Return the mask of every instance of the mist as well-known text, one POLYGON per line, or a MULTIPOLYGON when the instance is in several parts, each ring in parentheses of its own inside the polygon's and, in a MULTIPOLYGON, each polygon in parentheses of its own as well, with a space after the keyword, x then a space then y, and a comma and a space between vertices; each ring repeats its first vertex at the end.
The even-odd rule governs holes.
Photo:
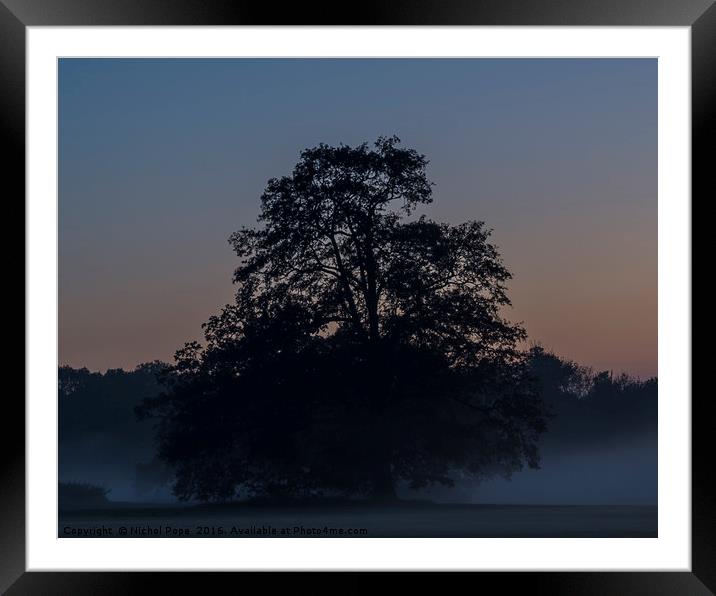
MULTIPOLYGON (((539 441, 541 456, 540 468, 517 471, 509 478, 495 477, 479 480, 456 477, 454 487, 439 486, 417 491, 398 484, 399 498, 451 503, 531 505, 656 505, 658 492, 657 407, 656 379, 644 382, 594 372, 539 348, 532 352, 535 374, 541 379, 542 395, 552 412, 548 428, 539 441)), ((115 502, 148 503, 178 502, 172 493, 173 473, 157 456, 153 421, 137 419, 135 409, 142 399, 161 391, 155 375, 165 365, 154 363, 140 366, 133 371, 112 370, 103 374, 64 367, 60 369, 60 427, 59 482, 88 483, 109 489, 108 499, 115 502)))

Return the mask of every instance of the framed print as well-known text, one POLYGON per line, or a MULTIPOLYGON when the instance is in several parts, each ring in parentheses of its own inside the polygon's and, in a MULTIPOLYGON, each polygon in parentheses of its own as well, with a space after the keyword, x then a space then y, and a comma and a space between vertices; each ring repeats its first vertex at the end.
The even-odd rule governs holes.
POLYGON ((477 581, 554 593, 709 594, 714 590, 713 495, 707 487, 711 404, 691 391, 691 199, 711 188, 706 148, 714 94, 716 8, 707 1, 652 6, 553 2, 363 6, 352 18, 316 5, 296 13, 218 3, 2 2, 0 12, 7 175, 25 197, 26 383, 24 400, 11 399, 12 418, 26 423, 11 439, 4 468, 2 586, 10 594, 150 590, 210 581, 209 571, 319 571, 323 573, 366 571, 482 571, 477 581))

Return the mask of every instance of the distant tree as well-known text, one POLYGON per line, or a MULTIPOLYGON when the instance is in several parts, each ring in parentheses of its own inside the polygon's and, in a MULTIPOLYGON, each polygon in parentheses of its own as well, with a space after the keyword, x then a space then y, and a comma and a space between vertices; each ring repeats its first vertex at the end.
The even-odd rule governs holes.
POLYGON ((138 365, 134 370, 110 369, 104 373, 92 372, 85 368, 79 369, 63 366, 58 369, 59 416, 59 438, 61 442, 80 440, 95 435, 107 434, 113 436, 118 440, 124 438, 131 441, 142 434, 146 435, 147 425, 137 425, 134 408, 144 397, 156 395, 160 389, 158 373, 169 365, 159 362, 151 362, 138 365))
POLYGON ((559 356, 536 343, 529 349, 527 355, 529 363, 530 373, 536 383, 536 388, 546 401, 553 402, 566 397, 570 399, 583 397, 589 392, 593 382, 591 369, 559 356))
POLYGON ((549 429, 541 442, 543 449, 575 450, 584 447, 603 446, 619 436, 622 444, 629 440, 651 438, 655 439, 657 428, 658 384, 656 378, 641 380, 623 374, 615 376, 609 371, 594 372, 590 367, 581 366, 570 360, 562 358, 540 346, 535 346, 528 351, 529 369, 537 390, 550 413, 549 429))
POLYGON ((167 365, 160 362, 152 362, 139 365, 134 370, 111 369, 103 373, 63 366, 58 369, 58 435, 59 475, 61 480, 81 479, 104 484, 110 479, 117 495, 118 486, 131 486, 135 473, 135 463, 152 459, 155 454, 153 426, 149 422, 138 423, 134 409, 144 397, 156 396, 161 389, 156 375, 167 365))
POLYGON ((144 403, 139 414, 157 419, 159 454, 176 472, 175 492, 180 498, 223 499, 242 493, 283 495, 338 493, 394 499, 397 482, 417 488, 437 483, 450 485, 456 472, 477 477, 538 466, 537 438, 544 429, 544 409, 533 388, 527 360, 517 347, 526 332, 501 316, 501 309, 510 304, 505 287, 510 277, 482 221, 452 225, 414 216, 415 209, 432 201, 425 157, 392 138, 379 138, 373 148, 321 145, 304 151, 290 176, 270 180, 261 198, 260 227, 237 231, 229 239, 241 262, 235 273, 236 299, 205 324, 205 345, 190 343, 177 352, 175 364, 164 376, 165 393, 144 403))

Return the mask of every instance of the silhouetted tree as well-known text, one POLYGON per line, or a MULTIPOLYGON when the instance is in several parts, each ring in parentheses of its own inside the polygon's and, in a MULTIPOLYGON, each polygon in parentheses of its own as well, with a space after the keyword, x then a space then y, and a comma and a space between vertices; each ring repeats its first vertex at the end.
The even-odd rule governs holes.
POLYGON ((501 317, 501 309, 509 304, 505 283, 511 278, 481 221, 452 225, 414 216, 415 209, 432 201, 424 156, 401 146, 395 136, 355 147, 321 145, 303 152, 291 175, 269 181, 261 199, 260 227, 237 231, 229 240, 241 260, 233 278, 238 287, 235 302, 205 324, 205 346, 193 342, 177 352, 175 365, 165 376, 166 391, 158 398, 145 401, 141 414, 158 418, 159 455, 178 472, 174 491, 180 498, 227 499, 240 492, 281 495, 337 493, 393 498, 397 481, 416 488, 435 483, 450 484, 456 472, 479 476, 538 466, 537 437, 544 429, 544 408, 532 389, 528 364, 516 345, 525 338, 524 330, 501 317))
POLYGON ((156 374, 169 365, 159 362, 142 363, 130 372, 119 369, 109 369, 104 373, 92 372, 85 368, 77 369, 67 366, 58 367, 59 418, 60 440, 68 442, 83 439, 90 435, 100 435, 108 432, 129 442, 136 442, 151 429, 146 425, 137 425, 134 408, 144 397, 156 395, 160 389, 156 374))
POLYGON ((571 451, 582 448, 604 446, 618 438, 620 443, 648 438, 656 439, 658 412, 658 384, 656 378, 641 380, 623 374, 615 376, 607 371, 594 372, 591 368, 579 365, 572 361, 562 358, 540 346, 534 346, 528 353, 530 373, 534 380, 536 388, 551 413, 548 431, 543 438, 541 447, 546 451, 561 450, 571 451))
POLYGON ((117 495, 118 485, 129 486, 133 480, 135 463, 153 458, 155 453, 153 425, 146 422, 138 423, 134 409, 144 397, 156 396, 161 390, 156 374, 168 365, 158 362, 140 364, 134 370, 110 369, 103 373, 63 366, 58 369, 58 387, 59 475, 61 480, 87 480, 113 486, 117 495))

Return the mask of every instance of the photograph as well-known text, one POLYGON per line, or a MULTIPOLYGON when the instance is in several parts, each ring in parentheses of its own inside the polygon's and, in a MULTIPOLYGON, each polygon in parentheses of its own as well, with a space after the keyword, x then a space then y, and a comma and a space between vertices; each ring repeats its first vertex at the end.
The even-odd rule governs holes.
POLYGON ((716 594, 713 473, 713 399, 693 387, 693 244, 694 208, 713 196, 713 108, 716 104, 716 0, 603 0, 367 2, 352 10, 333 2, 285 6, 216 0, 0 0, 0 99, 6 206, 23 203, 24 241, 24 390, 8 394, 0 496, 0 593, 10 596, 224 591, 224 583, 293 589, 307 575, 363 593, 376 573, 420 574, 421 587, 433 573, 469 573, 476 590, 558 596, 716 594))
POLYGON ((58 271, 57 454, 58 538, 659 538, 658 458, 658 139, 659 59, 655 58, 491 58, 469 57, 272 58, 59 57, 57 61, 57 263, 58 271))

